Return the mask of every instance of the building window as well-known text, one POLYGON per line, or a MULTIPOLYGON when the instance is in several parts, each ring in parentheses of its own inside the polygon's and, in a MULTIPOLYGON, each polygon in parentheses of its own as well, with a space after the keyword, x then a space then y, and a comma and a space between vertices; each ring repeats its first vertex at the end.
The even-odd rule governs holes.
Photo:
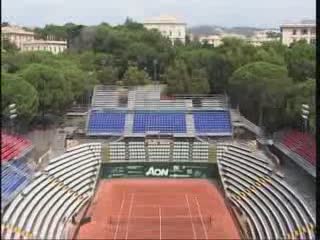
POLYGON ((311 34, 314 35, 316 34, 316 29, 314 28, 311 29, 311 34))
POLYGON ((308 33, 308 29, 302 29, 302 33, 303 35, 307 35, 308 33))
POLYGON ((295 29, 293 29, 292 34, 292 35, 296 35, 297 34, 297 30, 295 29))
POLYGON ((172 31, 170 30, 169 32, 169 36, 172 36, 172 31))
POLYGON ((178 32, 178 36, 180 37, 181 36, 181 32, 179 30, 178 32))

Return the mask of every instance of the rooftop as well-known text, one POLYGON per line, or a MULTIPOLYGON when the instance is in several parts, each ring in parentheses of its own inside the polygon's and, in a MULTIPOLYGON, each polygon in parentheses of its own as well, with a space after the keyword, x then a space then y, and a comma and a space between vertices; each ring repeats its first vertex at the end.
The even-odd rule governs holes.
POLYGON ((316 25, 316 21, 314 20, 303 20, 299 22, 288 22, 281 25, 280 24, 280 28, 287 27, 315 27, 316 25))
POLYGON ((7 26, 1 27, 2 34, 3 33, 10 33, 19 34, 34 35, 34 32, 28 31, 27 31, 21 27, 13 25, 9 25, 11 26, 7 26))

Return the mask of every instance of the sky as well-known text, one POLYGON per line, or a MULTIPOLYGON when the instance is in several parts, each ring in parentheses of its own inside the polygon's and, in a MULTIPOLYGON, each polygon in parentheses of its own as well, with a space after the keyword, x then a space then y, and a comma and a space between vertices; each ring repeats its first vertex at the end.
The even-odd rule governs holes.
POLYGON ((68 22, 72 22, 77 24, 94 25, 104 22, 114 25, 123 23, 128 16, 134 20, 141 22, 146 19, 163 15, 175 16, 180 20, 186 22, 188 26, 205 25, 216 25, 226 27, 244 26, 268 28, 269 27, 276 27, 285 22, 293 22, 305 19, 315 19, 316 5, 316 0, 2 0, 2 22, 5 21, 14 24, 32 27, 48 24, 64 24, 68 22))

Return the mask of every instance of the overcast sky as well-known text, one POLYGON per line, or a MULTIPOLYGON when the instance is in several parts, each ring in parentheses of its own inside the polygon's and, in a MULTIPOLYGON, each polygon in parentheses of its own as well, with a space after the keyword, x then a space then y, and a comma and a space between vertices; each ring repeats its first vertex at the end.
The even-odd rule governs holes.
POLYGON ((165 15, 173 15, 184 21, 190 26, 206 24, 211 25, 216 25, 228 27, 237 26, 268 27, 278 27, 281 23, 289 21, 298 21, 302 19, 315 19, 315 4, 316 0, 2 0, 2 21, 7 21, 14 24, 29 26, 43 26, 50 23, 57 24, 63 24, 67 22, 72 22, 87 25, 93 25, 105 22, 112 24, 120 24, 124 22, 127 15, 137 21, 142 21, 147 18, 154 16, 165 15))

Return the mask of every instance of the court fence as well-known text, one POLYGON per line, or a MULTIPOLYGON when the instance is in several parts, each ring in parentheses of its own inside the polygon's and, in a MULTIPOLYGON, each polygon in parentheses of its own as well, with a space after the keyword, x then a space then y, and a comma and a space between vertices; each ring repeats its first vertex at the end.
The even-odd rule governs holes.
POLYGON ((140 178, 144 177, 157 178, 210 178, 214 179, 218 178, 218 168, 216 162, 111 162, 107 163, 102 163, 101 172, 100 177, 104 179, 117 178, 140 178))

